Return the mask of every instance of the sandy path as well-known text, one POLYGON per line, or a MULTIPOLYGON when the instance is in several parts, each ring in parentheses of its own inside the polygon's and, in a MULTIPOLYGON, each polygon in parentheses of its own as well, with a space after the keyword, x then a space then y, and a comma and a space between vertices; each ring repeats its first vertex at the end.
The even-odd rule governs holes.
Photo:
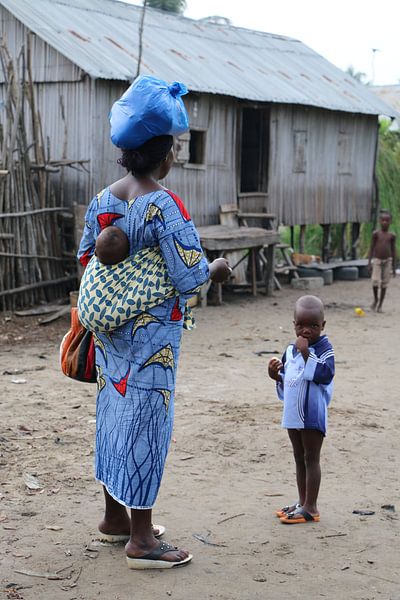
POLYGON ((271 352, 280 354, 292 337, 292 308, 298 293, 286 288, 273 298, 230 297, 224 306, 196 310, 198 329, 184 338, 177 390, 175 431, 161 493, 155 510, 156 520, 168 528, 166 539, 189 548, 196 558, 188 568, 162 572, 130 572, 125 565, 123 545, 111 548, 93 544, 102 507, 102 493, 92 474, 95 402, 94 387, 67 380, 58 370, 57 343, 67 324, 59 321, 50 331, 36 326, 36 320, 17 321, 18 331, 13 335, 14 321, 3 323, 0 338, 0 378, 2 382, 0 448, 0 598, 30 600, 118 600, 168 598, 176 600, 286 600, 291 598, 364 600, 400 598, 400 576, 398 572, 399 525, 398 514, 381 508, 385 503, 400 507, 398 422, 400 414, 399 355, 400 324, 398 306, 400 279, 396 279, 389 289, 385 313, 357 317, 352 308, 370 304, 370 282, 337 283, 322 290, 321 297, 326 303, 327 332, 336 350, 337 372, 328 433, 322 455, 323 480, 320 497, 321 523, 302 526, 284 526, 272 515, 275 508, 296 498, 293 462, 285 430, 280 429, 281 406, 275 395, 273 382, 266 378, 266 364, 271 352), (23 480, 23 472, 35 475, 45 488, 29 492, 23 480), (67 579, 35 577, 17 571, 56 574, 67 579), (352 514, 354 508, 376 511, 371 517, 352 514), (30 369, 19 375, 3 374, 16 368, 30 369), (13 384, 12 379, 27 379, 25 384, 13 384))

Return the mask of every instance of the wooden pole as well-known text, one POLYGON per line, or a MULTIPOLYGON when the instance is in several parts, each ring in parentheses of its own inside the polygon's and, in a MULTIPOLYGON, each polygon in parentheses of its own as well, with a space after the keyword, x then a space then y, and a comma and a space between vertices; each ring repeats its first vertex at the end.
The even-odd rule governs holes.
MULTIPOLYGON (((65 250, 72 250, 61 242, 59 218, 63 215, 72 215, 72 209, 64 206, 63 195, 55 188, 53 178, 66 167, 86 170, 87 159, 67 159, 66 139, 61 159, 51 160, 51 150, 49 138, 44 136, 40 114, 35 104, 35 88, 32 76, 30 39, 28 35, 26 46, 22 46, 19 56, 13 61, 5 44, 0 44, 0 68, 3 74, 4 88, 3 100, 5 117, 0 128, 0 307, 10 310, 55 297, 61 293, 76 280, 74 258, 65 254, 65 250), (35 163, 30 162, 33 154, 35 163)), ((68 129, 64 123, 65 136, 68 129)))
POLYGON ((347 256, 347 223, 342 223, 341 226, 340 247, 340 252, 342 260, 346 260, 347 256))
POLYGON ((138 77, 140 73, 142 56, 143 50, 143 41, 144 23, 145 15, 147 4, 147 0, 143 0, 143 4, 140 23, 139 26, 139 37, 138 58, 137 69, 136 73, 136 77, 138 77))
POLYGON ((322 258, 323 262, 329 262, 330 255, 331 235, 331 225, 329 224, 323 224, 322 226, 323 230, 322 253, 322 258))
POLYGON ((55 286, 77 280, 77 276, 72 275, 64 277, 51 281, 43 281, 27 285, 12 289, 6 290, 0 292, 0 297, 19 294, 30 290, 47 287, 48 286, 55 286))
POLYGON ((359 245, 360 231, 360 223, 356 222, 352 222, 351 239, 351 257, 352 261, 357 259, 359 245))
POLYGON ((299 252, 303 254, 304 254, 305 250, 305 241, 306 229, 306 225, 304 224, 300 226, 299 245, 299 252))

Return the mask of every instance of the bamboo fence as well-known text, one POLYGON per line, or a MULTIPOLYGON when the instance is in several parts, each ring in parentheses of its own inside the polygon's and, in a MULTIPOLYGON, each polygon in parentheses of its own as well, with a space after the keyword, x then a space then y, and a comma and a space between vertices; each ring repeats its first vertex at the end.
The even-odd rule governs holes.
MULTIPOLYGON (((64 139, 62 160, 50 160, 50 140, 44 141, 40 114, 37 109, 30 60, 29 38, 14 61, 5 44, 0 44, 0 65, 4 78, 4 97, 3 118, 0 124, 0 310, 11 310, 53 300, 62 296, 75 287, 77 274, 73 250, 73 218, 72 209, 64 204, 64 169, 71 166, 85 168, 84 161, 67 160, 66 155, 67 143, 64 139)), ((65 136, 67 129, 65 125, 63 101, 59 98, 65 136)))

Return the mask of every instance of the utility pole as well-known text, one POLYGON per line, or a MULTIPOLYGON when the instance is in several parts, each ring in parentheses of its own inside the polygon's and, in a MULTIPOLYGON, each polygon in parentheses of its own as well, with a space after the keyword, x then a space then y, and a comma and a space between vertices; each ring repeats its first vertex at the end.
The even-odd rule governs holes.
POLYGON ((375 81, 375 54, 380 50, 376 48, 372 48, 372 85, 374 85, 375 81))
POLYGON ((142 55, 143 47, 143 39, 144 21, 147 4, 147 0, 143 0, 143 5, 141 17, 139 27, 139 40, 138 59, 136 75, 136 77, 138 77, 140 73, 142 55))

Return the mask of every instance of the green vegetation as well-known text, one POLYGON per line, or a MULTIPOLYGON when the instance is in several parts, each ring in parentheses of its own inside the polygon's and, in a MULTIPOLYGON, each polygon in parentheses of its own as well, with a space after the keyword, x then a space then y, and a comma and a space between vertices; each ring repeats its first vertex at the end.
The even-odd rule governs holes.
POLYGON ((350 64, 346 70, 346 71, 349 75, 358 81, 358 82, 368 86, 372 84, 372 82, 367 79, 367 74, 364 72, 356 71, 354 67, 350 64))
MULTIPOLYGON (((390 121, 381 121, 380 128, 379 152, 378 154, 377 173, 379 189, 380 208, 386 209, 390 211, 392 215, 392 221, 391 230, 397 235, 397 254, 400 259, 400 131, 389 131, 390 121)), ((364 249, 369 242, 371 234, 373 228, 373 224, 364 224, 362 230, 362 248, 364 249)))
POLYGON ((177 14, 183 14, 186 7, 186 0, 145 0, 145 5, 154 8, 177 14))
MULTIPOLYGON (((400 131, 389 131, 390 121, 381 121, 377 167, 377 174, 379 190, 379 208, 389 210, 392 215, 392 221, 391 230, 397 235, 397 253, 400 260, 400 131)), ((322 246, 322 228, 318 225, 310 225, 306 227, 305 246, 304 252, 308 254, 320 255, 322 246)), ((361 224, 359 257, 367 257, 372 231, 377 227, 377 223, 370 222, 361 224)), ((340 256, 341 225, 332 225, 331 232, 332 237, 331 250, 334 256, 340 256)), ((290 228, 284 227, 281 232, 282 242, 290 244, 290 228)), ((298 251, 300 227, 296 226, 294 230, 294 247, 298 251)), ((348 242, 350 239, 350 227, 348 224, 347 229, 348 242)))

